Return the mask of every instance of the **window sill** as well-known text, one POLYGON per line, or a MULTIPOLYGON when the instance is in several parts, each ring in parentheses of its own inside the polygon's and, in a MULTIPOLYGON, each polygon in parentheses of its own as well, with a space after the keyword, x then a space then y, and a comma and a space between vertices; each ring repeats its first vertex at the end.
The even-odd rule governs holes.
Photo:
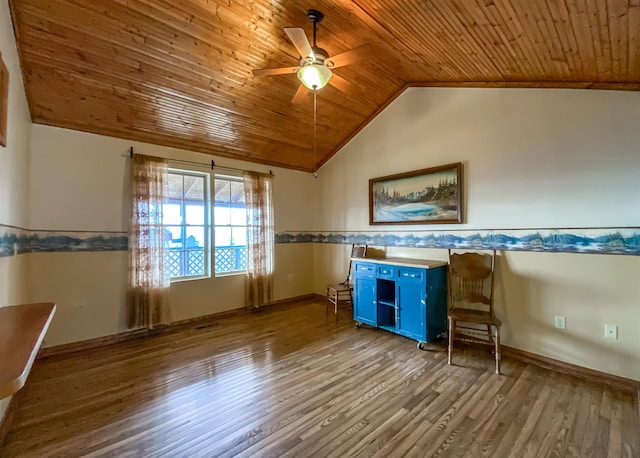
POLYGON ((200 276, 179 277, 178 277, 170 279, 170 283, 177 283, 195 280, 197 280, 208 279, 212 277, 209 275, 204 275, 200 276))
POLYGON ((223 272, 215 273, 215 276, 216 278, 221 277, 228 277, 233 276, 246 275, 246 270, 243 270, 239 271, 223 272))

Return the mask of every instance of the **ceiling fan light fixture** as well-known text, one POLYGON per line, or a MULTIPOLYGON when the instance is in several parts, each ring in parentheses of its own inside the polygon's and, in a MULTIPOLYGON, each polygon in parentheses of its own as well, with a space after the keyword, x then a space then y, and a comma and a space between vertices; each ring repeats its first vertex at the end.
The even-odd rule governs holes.
POLYGON ((327 67, 321 64, 313 63, 304 66, 300 68, 297 74, 298 78, 304 86, 311 90, 318 90, 323 88, 328 83, 332 76, 332 71, 327 67))

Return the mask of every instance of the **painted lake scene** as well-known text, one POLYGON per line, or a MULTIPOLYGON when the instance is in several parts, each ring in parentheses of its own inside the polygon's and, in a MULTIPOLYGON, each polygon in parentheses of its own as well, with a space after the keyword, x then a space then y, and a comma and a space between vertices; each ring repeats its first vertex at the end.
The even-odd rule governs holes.
POLYGON ((370 224, 428 224, 461 223, 461 163, 444 166, 373 179, 370 180, 370 224))

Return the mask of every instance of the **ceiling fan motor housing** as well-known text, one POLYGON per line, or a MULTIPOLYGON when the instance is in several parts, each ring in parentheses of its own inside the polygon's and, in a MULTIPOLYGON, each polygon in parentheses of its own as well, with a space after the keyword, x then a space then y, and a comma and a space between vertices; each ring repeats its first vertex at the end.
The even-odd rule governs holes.
POLYGON ((313 64, 317 64, 324 65, 325 60, 329 58, 329 53, 324 49, 316 46, 312 46, 313 56, 302 57, 300 61, 300 66, 303 66, 313 64))
POLYGON ((308 17, 311 21, 315 23, 319 23, 323 20, 324 16, 324 14, 317 10, 313 9, 309 9, 308 12, 308 17))

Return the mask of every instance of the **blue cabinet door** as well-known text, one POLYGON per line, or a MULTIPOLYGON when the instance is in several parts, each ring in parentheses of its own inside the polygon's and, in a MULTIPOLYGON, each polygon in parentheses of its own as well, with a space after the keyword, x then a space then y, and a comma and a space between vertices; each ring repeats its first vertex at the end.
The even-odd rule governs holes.
POLYGON ((438 339, 447 329, 447 266, 440 267, 427 270, 426 289, 426 296, 427 300, 426 305, 426 341, 433 341, 438 339))
POLYGON ((398 317, 397 330, 398 334, 420 341, 426 341, 426 298, 425 269, 404 268, 400 268, 397 282, 398 308, 398 317))
POLYGON ((376 280, 376 277, 356 276, 354 280, 354 320, 373 326, 377 326, 376 280))

